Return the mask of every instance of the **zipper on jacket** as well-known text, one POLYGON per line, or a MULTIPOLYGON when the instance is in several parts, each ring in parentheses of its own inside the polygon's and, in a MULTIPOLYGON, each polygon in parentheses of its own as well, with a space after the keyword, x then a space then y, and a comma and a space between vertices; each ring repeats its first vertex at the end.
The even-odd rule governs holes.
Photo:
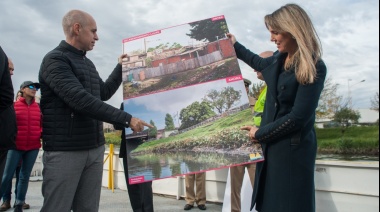
POLYGON ((28 126, 27 133, 28 131, 27 136, 27 141, 26 139, 28 145, 30 138, 30 133, 28 132, 32 132, 31 131, 30 127, 31 128, 30 120, 31 122, 30 117, 30 106, 27 102, 27 107, 28 113, 27 117, 28 121, 28 126))
POLYGON ((69 129, 69 137, 72 137, 72 133, 74 121, 74 112, 72 112, 70 116, 71 117, 69 129))

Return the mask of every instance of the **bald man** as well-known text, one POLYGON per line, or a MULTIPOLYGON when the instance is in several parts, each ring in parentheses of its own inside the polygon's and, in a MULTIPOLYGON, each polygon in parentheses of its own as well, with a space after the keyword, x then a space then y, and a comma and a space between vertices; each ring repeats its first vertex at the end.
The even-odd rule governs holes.
POLYGON ((145 126, 152 127, 148 124, 119 109, 102 102, 111 98, 122 83, 122 59, 128 55, 121 55, 116 66, 106 81, 101 79, 92 61, 86 57, 86 52, 92 50, 99 39, 95 20, 90 14, 79 10, 71 10, 63 17, 62 26, 66 39, 61 41, 59 45, 45 56, 40 67, 39 80, 41 87, 41 108, 43 115, 43 147, 44 151, 43 160, 43 180, 42 191, 44 202, 41 211, 45 212, 60 211, 58 212, 74 211, 97 212, 99 208, 99 204, 102 179, 105 144, 102 121, 131 128, 134 132, 141 132, 145 126))
MULTIPOLYGON (((231 183, 231 212, 241 212, 241 191, 245 170, 247 168, 251 183, 253 189, 256 167, 256 163, 249 164, 240 166, 230 167, 231 183)), ((266 85, 260 94, 260 95, 253 108, 254 120, 255 125, 258 127, 260 126, 261 118, 262 113, 264 109, 265 100, 266 92, 266 85)), ((267 51, 258 55, 264 58, 269 57, 273 55, 273 51, 267 51)), ((257 78, 264 81, 262 74, 256 70, 254 70, 257 74, 257 78)), ((251 203, 246 203, 249 204, 251 203)))

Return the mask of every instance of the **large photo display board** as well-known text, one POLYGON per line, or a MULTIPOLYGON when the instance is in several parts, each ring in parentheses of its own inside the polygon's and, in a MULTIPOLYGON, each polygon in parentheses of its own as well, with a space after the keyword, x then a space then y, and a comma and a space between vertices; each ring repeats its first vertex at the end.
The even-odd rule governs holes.
POLYGON ((125 134, 127 141, 129 183, 133 184, 187 174, 201 172, 261 161, 263 159, 260 145, 250 141, 246 131, 241 131, 240 127, 253 124, 253 118, 240 69, 232 43, 226 36, 228 29, 224 15, 212 18, 176 26, 124 39, 123 44, 123 52, 129 54, 123 63, 123 86, 124 110, 136 117, 150 123, 154 128, 146 130, 140 133, 133 133, 130 129, 126 129, 125 134))

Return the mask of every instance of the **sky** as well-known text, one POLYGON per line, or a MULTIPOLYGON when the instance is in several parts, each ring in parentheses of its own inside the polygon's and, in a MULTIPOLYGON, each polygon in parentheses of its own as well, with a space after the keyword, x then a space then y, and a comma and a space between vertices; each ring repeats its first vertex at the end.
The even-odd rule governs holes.
MULTIPOLYGON (((233 87, 235 91, 239 91, 243 94, 246 93, 243 80, 227 83, 225 79, 214 81, 191 86, 158 93, 125 100, 124 106, 124 110, 146 121, 153 120, 157 128, 161 129, 165 128, 165 118, 166 114, 172 115, 176 128, 180 124, 178 118, 181 110, 187 107, 196 101, 201 102, 204 97, 212 90, 222 91, 226 87, 233 87)), ((233 108, 242 106, 249 103, 247 95, 242 95, 240 100, 233 105, 233 108)))
MULTIPOLYGON (((225 15, 229 30, 236 36, 238 41, 254 52, 258 53, 269 50, 276 51, 276 45, 270 41, 270 35, 265 26, 263 20, 264 16, 271 13, 287 3, 297 3, 307 11, 311 18, 321 40, 323 49, 323 57, 328 69, 328 75, 334 84, 338 84, 338 94, 346 98, 351 94, 354 108, 371 108, 371 100, 379 90, 379 2, 375 0, 316 0, 312 1, 296 0, 290 2, 283 0, 262 1, 258 0, 191 0, 130 0, 126 1, 114 0, 33 0, 0 0, 0 45, 9 57, 13 60, 15 67, 15 73, 12 78, 15 90, 19 90, 19 85, 26 80, 38 81, 38 74, 40 65, 44 55, 57 46, 61 40, 65 39, 61 25, 62 18, 70 9, 79 9, 90 13, 97 22, 99 40, 92 51, 87 53, 87 57, 93 61, 102 79, 105 81, 116 65, 118 56, 122 53, 122 40, 127 38, 165 28, 221 15, 225 15)), ((243 75, 255 83, 259 82, 251 68, 240 62, 243 75)), ((118 108, 123 98, 121 87, 117 92, 107 103, 118 108)))

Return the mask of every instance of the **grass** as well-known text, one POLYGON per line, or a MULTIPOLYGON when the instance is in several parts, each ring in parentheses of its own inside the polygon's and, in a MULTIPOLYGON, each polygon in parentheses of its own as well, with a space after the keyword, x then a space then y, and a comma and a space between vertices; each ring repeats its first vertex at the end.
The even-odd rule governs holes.
MULTIPOLYGON (((341 128, 334 128, 316 129, 318 142, 318 153, 335 154, 348 154, 371 155, 379 155, 379 126, 369 126, 357 127, 353 126, 346 129, 343 138, 342 135, 341 128)), ((252 124, 252 118, 250 110, 246 110, 234 115, 233 115, 228 119, 221 119, 217 121, 212 125, 206 125, 174 137, 165 138, 158 141, 154 141, 144 144, 143 148, 152 147, 158 144, 168 143, 168 144, 172 143, 176 147, 182 147, 173 142, 177 140, 184 141, 189 141, 187 145, 191 146, 197 144, 192 142, 210 142, 206 140, 224 130, 232 130, 243 126, 252 124)), ((111 133, 105 133, 106 140, 107 144, 120 145, 120 131, 111 133)))
POLYGON ((114 132, 104 133, 106 142, 106 144, 114 144, 116 146, 120 146, 121 140, 121 131, 116 131, 114 132))
POLYGON ((230 148, 239 143, 245 143, 248 139, 245 132, 240 132, 240 127, 251 124, 252 120, 251 110, 247 109, 236 114, 220 119, 216 121, 211 124, 205 125, 179 135, 145 143, 135 150, 135 152, 142 151, 147 151, 151 150, 156 152, 161 150, 159 148, 168 149, 190 149, 197 146, 203 146, 225 148, 230 148), (233 139, 226 137, 233 137, 237 139, 237 143, 226 142, 233 139))
POLYGON ((373 155, 379 155, 379 126, 368 126, 358 127, 354 126, 346 129, 343 135, 341 128, 316 129, 318 141, 318 149, 319 153, 347 154, 373 155))

